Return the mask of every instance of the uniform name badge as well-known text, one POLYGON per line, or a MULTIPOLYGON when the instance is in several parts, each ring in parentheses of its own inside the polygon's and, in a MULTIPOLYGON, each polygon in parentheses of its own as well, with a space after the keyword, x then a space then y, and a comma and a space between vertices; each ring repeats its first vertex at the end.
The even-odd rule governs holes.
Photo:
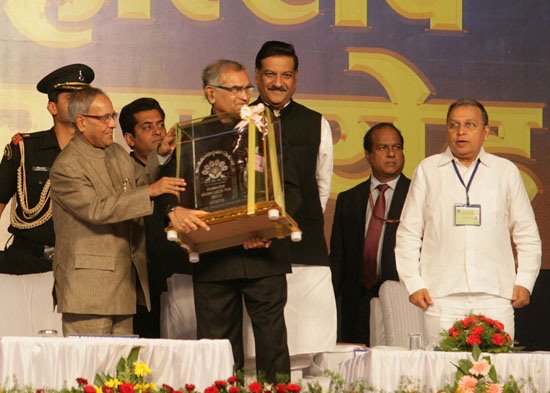
POLYGON ((460 226, 468 225, 473 226, 481 226, 481 205, 477 204, 468 205, 464 204, 455 204, 455 225, 460 226))

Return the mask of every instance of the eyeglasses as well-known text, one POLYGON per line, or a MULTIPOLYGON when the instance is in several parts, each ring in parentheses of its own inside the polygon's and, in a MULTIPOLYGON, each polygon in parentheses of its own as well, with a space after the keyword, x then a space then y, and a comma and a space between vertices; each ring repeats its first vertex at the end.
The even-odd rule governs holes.
POLYGON ((102 121, 104 123, 108 123, 112 118, 115 122, 116 121, 118 117, 118 113, 115 112, 113 113, 102 115, 95 115, 81 114, 81 116, 89 118, 94 118, 94 119, 102 121))
POLYGON ((478 127, 478 123, 471 121, 467 121, 463 123, 461 123, 457 121, 451 121, 447 124, 447 128, 452 131, 456 131, 456 130, 460 129, 461 126, 468 131, 472 131, 478 127))
POLYGON ((243 92, 243 91, 247 93, 247 94, 251 94, 254 90, 254 86, 250 85, 246 86, 237 86, 227 87, 219 85, 212 85, 212 87, 222 89, 232 93, 233 94, 238 94, 243 92))

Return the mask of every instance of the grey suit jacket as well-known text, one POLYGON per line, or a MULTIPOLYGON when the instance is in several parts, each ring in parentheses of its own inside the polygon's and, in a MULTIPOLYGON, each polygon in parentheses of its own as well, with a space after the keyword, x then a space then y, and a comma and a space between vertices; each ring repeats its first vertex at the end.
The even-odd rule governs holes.
POLYGON ((103 150, 94 148, 76 135, 57 158, 50 172, 54 224, 56 235, 56 246, 53 267, 55 282, 55 292, 59 312, 105 315, 135 314, 137 300, 150 307, 145 247, 145 235, 142 217, 153 213, 153 205, 149 196, 147 185, 152 172, 158 172, 158 160, 152 160, 147 172, 140 168, 122 147, 115 143, 103 150))

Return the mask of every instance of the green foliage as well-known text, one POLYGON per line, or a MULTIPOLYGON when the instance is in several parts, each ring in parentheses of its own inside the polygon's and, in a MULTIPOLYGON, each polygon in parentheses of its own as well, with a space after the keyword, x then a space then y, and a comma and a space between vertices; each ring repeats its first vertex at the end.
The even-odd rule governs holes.
POLYGON ((288 374, 276 373, 276 380, 278 384, 288 384, 290 381, 289 375, 288 374))

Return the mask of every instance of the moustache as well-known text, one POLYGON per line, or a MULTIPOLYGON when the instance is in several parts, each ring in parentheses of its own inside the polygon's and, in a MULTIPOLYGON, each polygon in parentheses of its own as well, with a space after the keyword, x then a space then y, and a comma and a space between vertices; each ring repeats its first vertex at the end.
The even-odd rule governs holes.
POLYGON ((278 91, 285 92, 288 90, 286 87, 278 87, 272 86, 267 88, 269 89, 268 90, 274 91, 278 91))

